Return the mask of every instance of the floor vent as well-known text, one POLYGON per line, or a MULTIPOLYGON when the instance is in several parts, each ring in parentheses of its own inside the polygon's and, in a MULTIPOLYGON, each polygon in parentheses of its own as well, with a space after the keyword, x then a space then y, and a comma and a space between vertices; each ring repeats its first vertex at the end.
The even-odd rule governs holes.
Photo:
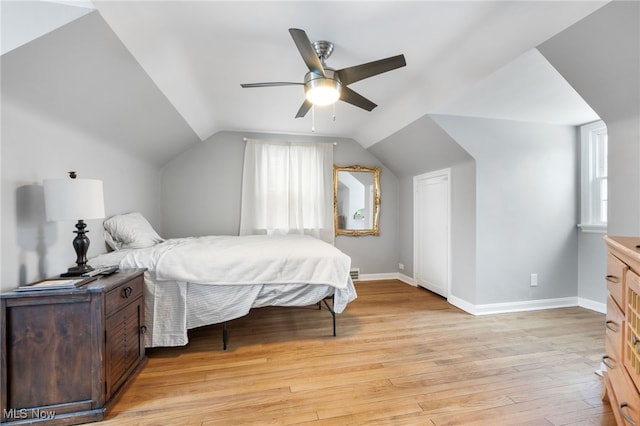
POLYGON ((350 269, 350 274, 352 281, 356 281, 359 280, 360 268, 350 269))

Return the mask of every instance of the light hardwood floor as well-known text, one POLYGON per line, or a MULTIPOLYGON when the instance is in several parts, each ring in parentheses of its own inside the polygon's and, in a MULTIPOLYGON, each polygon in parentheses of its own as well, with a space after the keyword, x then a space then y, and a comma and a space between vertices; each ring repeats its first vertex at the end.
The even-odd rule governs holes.
POLYGON ((459 310, 428 291, 393 280, 355 283, 359 296, 337 319, 338 337, 332 337, 330 314, 313 308, 261 308, 229 324, 230 342, 227 351, 221 351, 221 325, 192 330, 188 347, 148 349, 149 363, 110 411, 104 425, 184 424, 189 425, 297 424, 330 425, 615 425, 609 404, 601 401, 602 378, 594 373, 604 352, 604 315, 580 307, 474 317, 459 310))

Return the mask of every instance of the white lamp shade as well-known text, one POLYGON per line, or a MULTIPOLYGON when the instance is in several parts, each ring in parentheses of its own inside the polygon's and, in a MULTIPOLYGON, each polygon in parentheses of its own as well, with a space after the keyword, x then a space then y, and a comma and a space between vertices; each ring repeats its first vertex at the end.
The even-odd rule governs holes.
POLYGON ((101 180, 89 179, 75 179, 68 178, 64 179, 53 179, 44 181, 45 204, 46 216, 48 221, 83 220, 101 218, 105 217, 104 207, 103 184, 101 180))

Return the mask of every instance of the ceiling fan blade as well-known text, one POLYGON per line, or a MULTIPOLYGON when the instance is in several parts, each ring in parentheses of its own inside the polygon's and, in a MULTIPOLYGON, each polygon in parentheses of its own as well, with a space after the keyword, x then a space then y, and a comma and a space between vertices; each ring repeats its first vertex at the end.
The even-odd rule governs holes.
POLYGON ((377 105, 359 94, 351 89, 347 87, 343 86, 341 91, 340 98, 343 101, 368 111, 372 111, 377 105))
POLYGON ((264 82, 262 83, 257 83, 241 84, 241 88, 246 88, 267 87, 285 86, 292 85, 304 85, 304 83, 288 82, 264 82))
POLYGON ((387 58, 351 67, 346 68, 336 71, 339 75, 341 81, 344 86, 361 80, 370 77, 396 69, 407 65, 403 54, 396 56, 387 58))
POLYGON ((305 63, 309 69, 311 71, 326 77, 323 66, 305 31, 294 28, 290 28, 289 31, 305 63))
POLYGON ((312 106, 312 103, 306 99, 305 100, 299 109, 297 113, 295 118, 301 118, 305 116, 312 106))

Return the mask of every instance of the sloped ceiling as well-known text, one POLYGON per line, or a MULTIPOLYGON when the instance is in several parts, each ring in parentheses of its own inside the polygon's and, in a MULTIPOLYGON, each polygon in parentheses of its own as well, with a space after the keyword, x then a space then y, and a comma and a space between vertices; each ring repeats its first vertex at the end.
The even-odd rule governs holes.
MULTIPOLYGON (((204 140, 219 131, 227 130, 301 134, 312 134, 312 115, 317 135, 353 138, 367 148, 429 113, 440 113, 507 118, 528 121, 547 121, 552 114, 555 121, 564 124, 578 124, 591 120, 595 115, 534 48, 541 43, 604 5, 607 1, 426 1, 394 2, 389 1, 321 2, 293 1, 237 1, 92 1, 94 7, 151 80, 200 139, 204 140), (403 53, 407 61, 406 67, 353 84, 351 88, 380 105, 370 113, 340 102, 335 107, 335 122, 331 107, 320 108, 301 119, 293 118, 304 97, 301 86, 253 89, 241 89, 240 83, 270 81, 302 81, 306 68, 287 30, 292 27, 303 28, 312 40, 325 39, 335 43, 335 50, 327 64, 337 69, 403 53), (560 100, 552 113, 545 101, 560 100)), ((121 55, 117 47, 103 47, 94 53, 107 68, 110 60, 121 55)), ((78 31, 68 37, 82 39, 86 36, 78 31)), ((120 75, 121 85, 128 86, 127 75, 120 75)), ((67 60, 82 62, 86 58, 74 57, 67 60)))
POLYGON ((335 43, 335 50, 327 64, 337 69, 403 53, 407 61, 406 67, 356 83, 351 87, 380 106, 370 113, 343 103, 336 104, 336 122, 331 121, 331 108, 317 109, 315 116, 316 133, 354 138, 367 147, 428 113, 436 112, 443 103, 603 5, 596 1, 463 1, 277 2, 238 2, 222 1, 176 2, 167 1, 127 2, 94 1, 94 5, 151 77, 202 139, 221 129, 300 133, 311 133, 311 116, 296 120, 294 116, 303 99, 303 89, 299 86, 242 90, 239 83, 269 81, 302 81, 306 69, 287 31, 291 27, 303 28, 312 40, 324 39, 335 43))
POLYGON ((577 125, 596 120, 599 118, 594 111, 544 57, 537 49, 532 49, 517 57, 511 62, 452 98, 436 109, 436 113, 453 115, 566 125, 577 125))
POLYGON ((0 53, 4 54, 56 29, 94 10, 93 6, 90 1, 79 0, 74 3, 65 5, 60 2, 28 1, 3 1, 0 10, 0 20, 2 28, 2 36, 0 40, 0 53))
MULTIPOLYGON (((2 104, 16 107, 83 133, 88 140, 107 144, 159 167, 200 140, 193 131, 118 39, 97 12, 92 11, 45 35, 25 43, 2 56, 2 104)), ((55 144, 55 134, 49 143, 55 144)))

